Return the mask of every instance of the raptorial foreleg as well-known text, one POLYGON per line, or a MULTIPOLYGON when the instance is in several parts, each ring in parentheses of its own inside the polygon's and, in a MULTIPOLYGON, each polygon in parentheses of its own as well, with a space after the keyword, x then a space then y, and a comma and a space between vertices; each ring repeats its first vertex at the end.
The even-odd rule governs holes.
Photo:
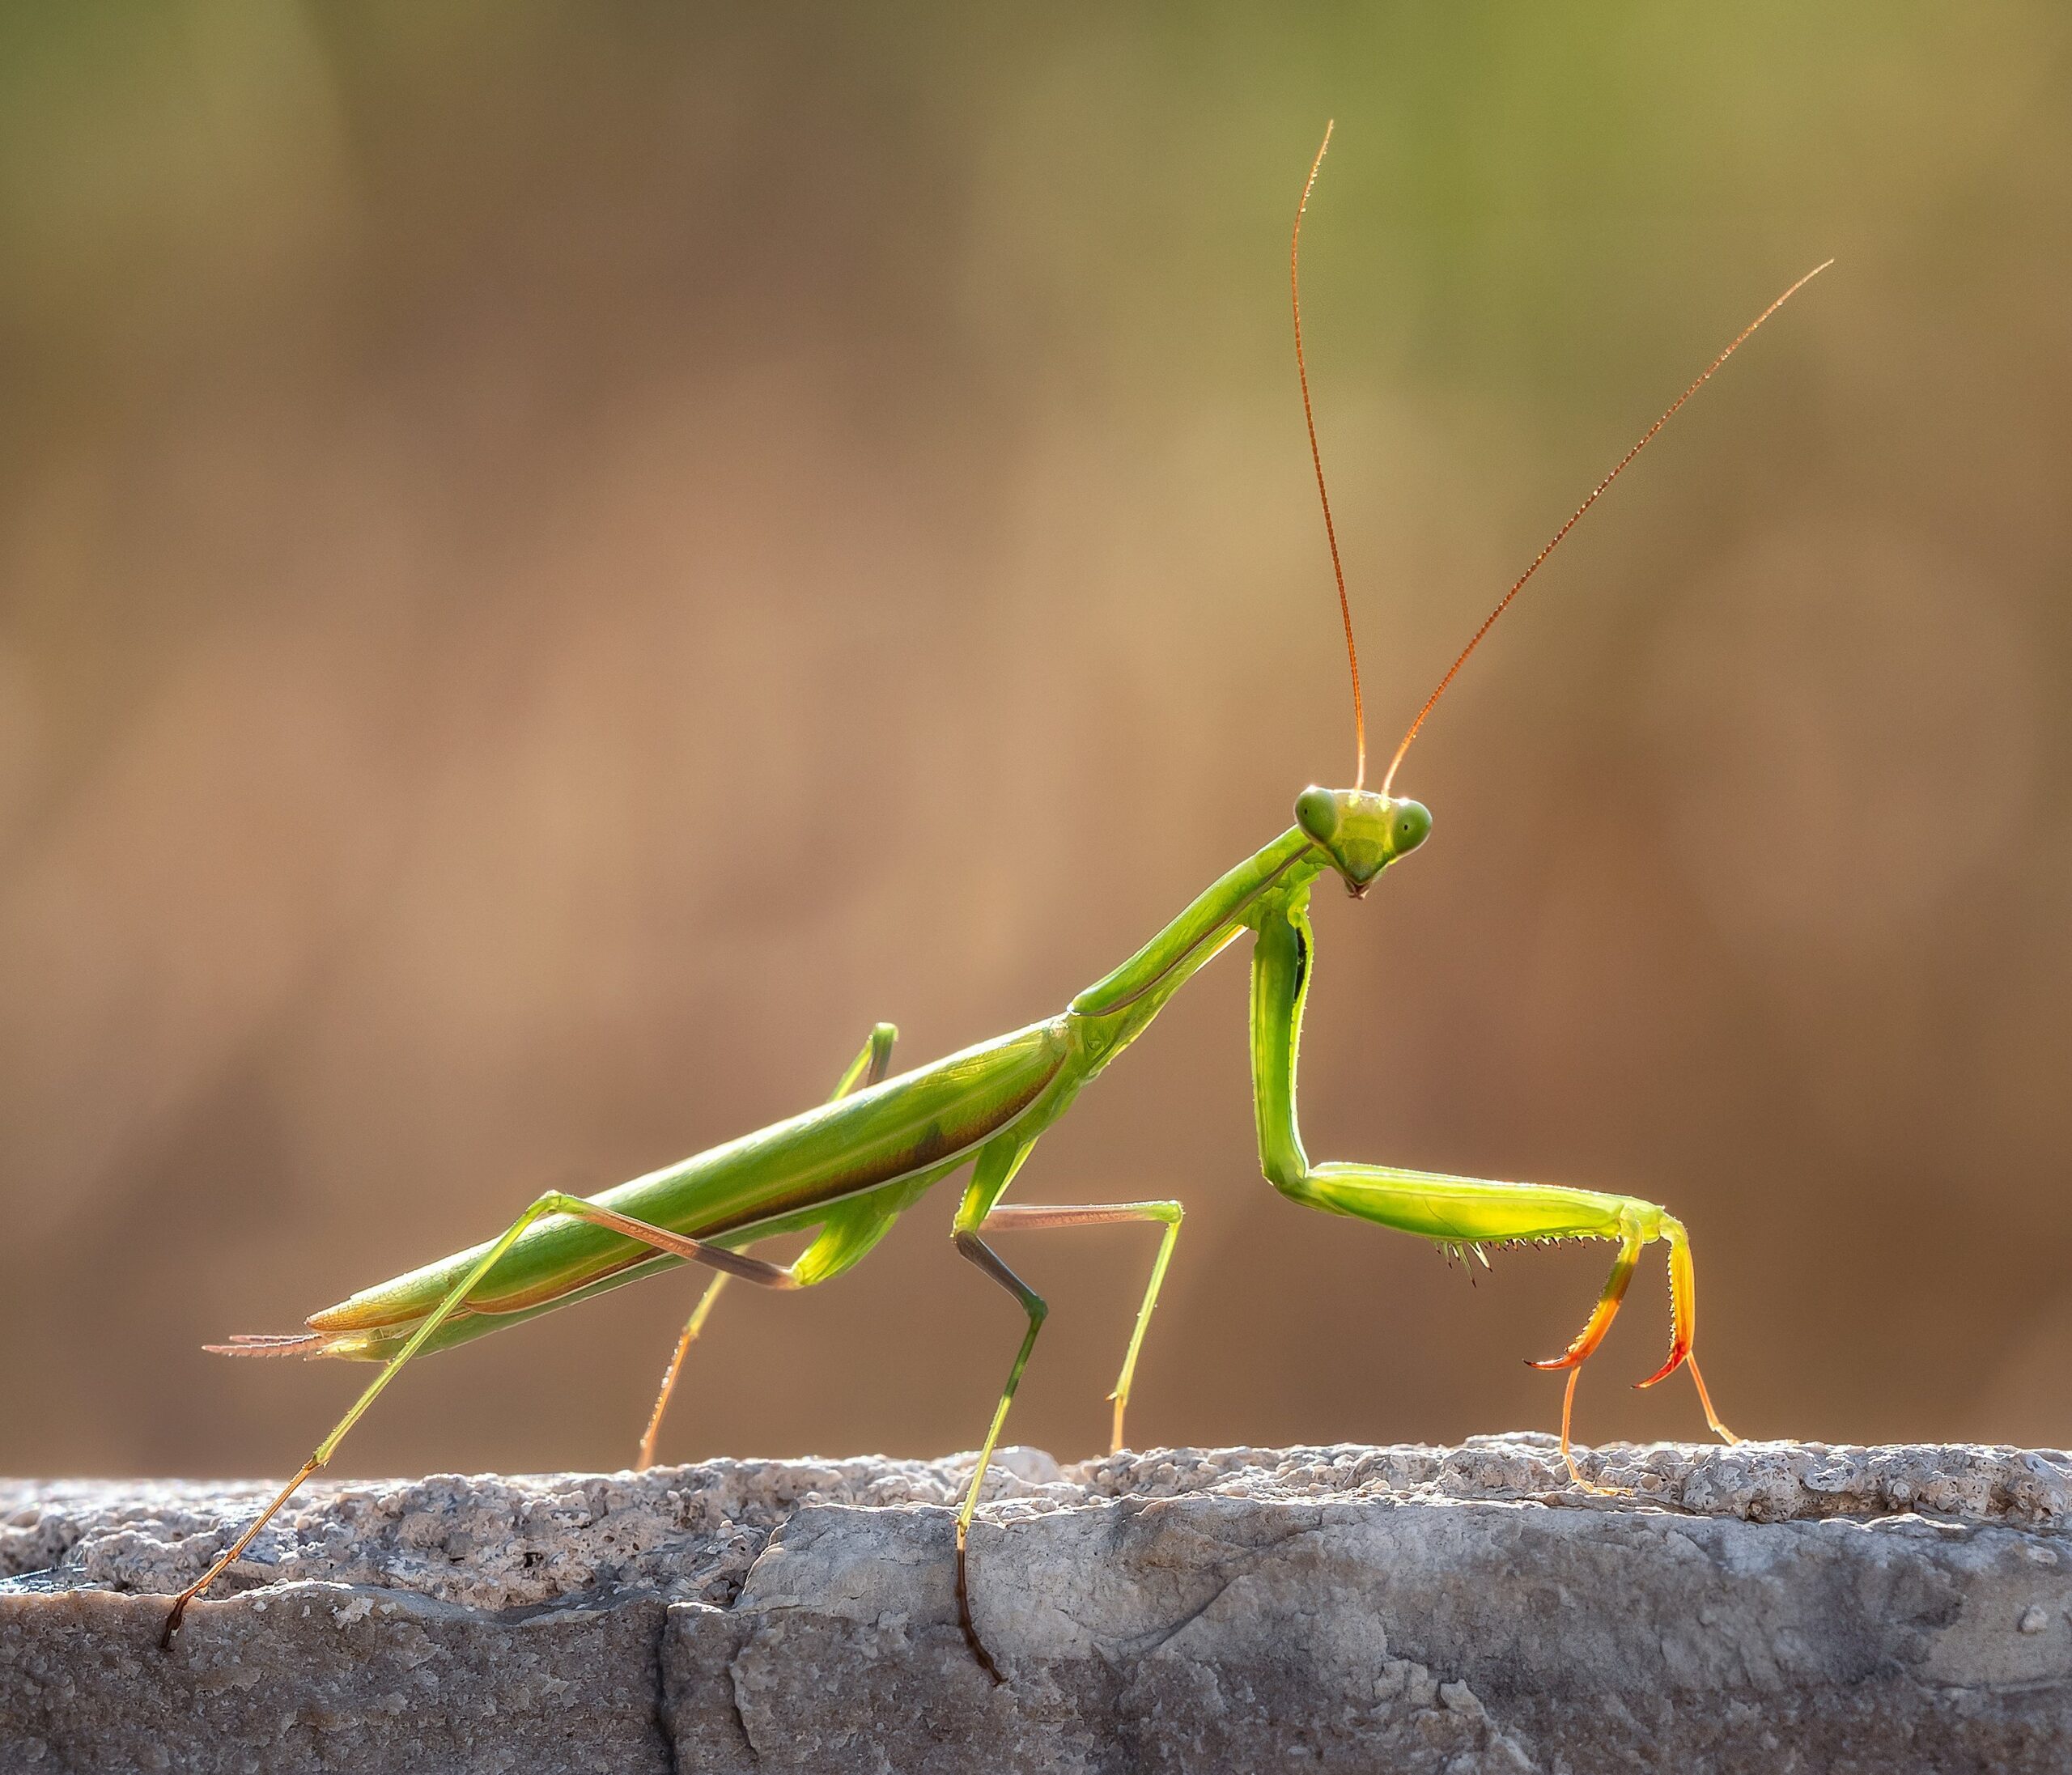
POLYGON ((1596 1308, 1581 1333, 1561 1357, 1535 1366, 1570 1371, 1562 1414, 1561 1452, 1573 1478, 1586 1484, 1570 1453, 1569 1430, 1577 1377, 1612 1323, 1643 1247, 1658 1239, 1668 1245, 1673 1334, 1668 1359, 1641 1386, 1651 1386, 1688 1363, 1709 1424, 1724 1440, 1738 1441, 1718 1419, 1692 1354, 1696 1293, 1688 1237, 1682 1223, 1656 1204, 1628 1197, 1541 1183, 1500 1182, 1359 1163, 1311 1163, 1302 1145, 1296 1113, 1296 1078, 1301 1015, 1314 961, 1314 941, 1305 904, 1291 892, 1260 908, 1253 969, 1252 1049, 1255 1105, 1263 1170, 1277 1189, 1299 1204, 1463 1246, 1575 1238, 1603 1239, 1619 1244, 1619 1254, 1596 1308))

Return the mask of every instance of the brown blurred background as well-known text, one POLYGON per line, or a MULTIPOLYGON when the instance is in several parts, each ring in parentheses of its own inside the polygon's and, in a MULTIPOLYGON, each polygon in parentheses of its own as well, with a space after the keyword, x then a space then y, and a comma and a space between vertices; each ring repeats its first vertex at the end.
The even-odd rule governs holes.
MULTIPOLYGON (((881 1017, 910 1065, 1054 1011, 1286 821, 1302 785, 1350 776, 1345 673, 1287 342, 1285 230, 1323 121, 1339 120, 1304 263, 1311 360, 1382 754, 1494 595, 1677 387, 1795 274, 1840 260, 1702 395, 1562 552, 1435 717, 1398 784, 1434 809, 1433 841, 1362 906, 1323 894, 1302 1096, 1312 1153, 1633 1191, 1673 1206, 1695 1232, 1708 1377, 1747 1434, 2072 1442, 2071 502, 2072 15, 2057 4, 1105 10, 503 5, 15 8, 0 38, 0 1471, 279 1472, 312 1446, 368 1370, 221 1361, 204 1339, 266 1329, 496 1229, 544 1187, 599 1188, 816 1101, 881 1017)), ((1286 1204, 1255 1170, 1239 954, 1207 972, 1038 1151, 1016 1200, 1181 1195, 1191 1212, 1140 1375, 1136 1442, 1429 1438, 1556 1422, 1560 1383, 1519 1360, 1559 1351, 1595 1298, 1607 1251, 1511 1255, 1475 1289, 1420 1242, 1286 1204)), ((1016 1339, 1014 1310, 949 1250, 945 1187, 851 1276, 802 1298, 731 1293, 697 1354, 666 1443, 670 1456, 970 1447, 1016 1339)), ((347 1444, 342 1472, 622 1465, 697 1283, 677 1275, 423 1364, 347 1444)), ((1055 1309, 1011 1432, 1068 1457, 1092 1451, 1153 1238, 1136 1229, 1011 1242, 1055 1309)), ((1701 1435, 1688 1386, 1633 1394, 1667 1335, 1657 1258, 1583 1389, 1584 1437, 1701 1435)))

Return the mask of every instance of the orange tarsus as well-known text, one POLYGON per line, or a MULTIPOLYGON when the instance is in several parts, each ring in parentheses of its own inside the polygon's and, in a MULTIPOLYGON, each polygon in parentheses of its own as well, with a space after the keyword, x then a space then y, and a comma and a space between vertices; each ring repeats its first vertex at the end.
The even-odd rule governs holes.
POLYGON ((1678 397, 1599 483, 1544 546, 1479 627, 1417 713, 1393 757, 1381 792, 1386 796, 1396 771, 1424 723, 1471 655, 1528 581, 1591 507, 1688 401, 1704 385, 1750 336, 1809 282, 1833 263, 1832 257, 1802 276, 1749 324, 1678 397))
POLYGON ((1688 1369, 1699 1396, 1702 1408, 1710 1428, 1730 1445, 1739 1445, 1743 1439, 1734 1434, 1720 1420, 1711 1401, 1695 1356, 1687 1355, 1685 1365, 1688 1369))
POLYGON ((1362 696, 1349 605, 1321 460, 1302 346, 1299 289, 1299 240, 1306 205, 1328 147, 1335 121, 1328 122, 1299 201, 1291 240, 1290 273, 1295 350, 1306 423, 1340 602, 1351 671, 1356 728, 1357 761, 1355 789, 1363 789, 1366 764, 1362 696))

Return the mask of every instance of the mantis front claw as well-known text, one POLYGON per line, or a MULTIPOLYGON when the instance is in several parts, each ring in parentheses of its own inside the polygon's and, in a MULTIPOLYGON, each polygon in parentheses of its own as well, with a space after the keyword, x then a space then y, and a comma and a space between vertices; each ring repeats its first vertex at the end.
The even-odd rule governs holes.
POLYGON ((1560 1357, 1530 1362, 1536 1369, 1569 1371, 1562 1408, 1560 1451, 1575 1485, 1596 1495, 1633 1495, 1629 1488, 1607 1488, 1586 1480, 1573 1455, 1570 1434, 1573 1403, 1582 1367, 1609 1331, 1645 1244, 1658 1236, 1667 1243, 1672 1320, 1671 1348, 1661 1368, 1636 1386, 1650 1388, 1684 1365, 1689 1369, 1710 1429, 1730 1446, 1742 1441, 1718 1419, 1692 1351, 1695 1330, 1694 1272, 1688 1234, 1681 1222, 1650 1204, 1637 1204, 1622 1218, 1621 1245, 1598 1303, 1584 1327, 1560 1357))

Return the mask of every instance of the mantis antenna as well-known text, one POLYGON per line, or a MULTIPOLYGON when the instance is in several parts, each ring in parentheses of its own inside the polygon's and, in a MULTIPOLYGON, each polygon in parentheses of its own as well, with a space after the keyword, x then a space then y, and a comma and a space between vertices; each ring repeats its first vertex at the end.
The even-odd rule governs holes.
POLYGON ((1290 280, 1295 350, 1306 423, 1340 607, 1351 673, 1356 730, 1357 761, 1355 789, 1364 788, 1366 760, 1362 697, 1349 604, 1321 461, 1303 351, 1299 291, 1299 245, 1301 225, 1309 198, 1327 150, 1335 120, 1331 120, 1313 163, 1299 202, 1291 239, 1290 280))
POLYGON ((1668 422, 1756 331, 1802 287, 1835 261, 1831 258, 1802 276, 1749 324, 1677 397, 1591 491, 1544 546, 1479 627, 1419 711, 1396 750, 1382 785, 1382 794, 1386 797, 1397 769, 1424 722, 1471 655, 1535 572, 1592 506, 1668 422))

